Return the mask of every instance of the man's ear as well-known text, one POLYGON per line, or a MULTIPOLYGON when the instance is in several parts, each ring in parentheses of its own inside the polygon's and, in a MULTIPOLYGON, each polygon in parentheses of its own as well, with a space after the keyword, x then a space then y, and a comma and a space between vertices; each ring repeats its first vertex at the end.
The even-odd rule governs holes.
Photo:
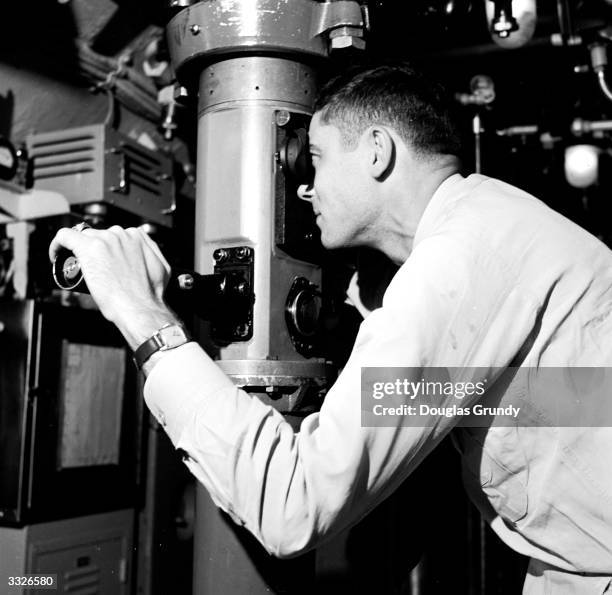
POLYGON ((383 181, 392 171, 395 163, 396 153, 395 143, 393 139, 386 128, 382 126, 372 126, 368 132, 368 138, 370 161, 369 167, 372 176, 379 181, 383 181))

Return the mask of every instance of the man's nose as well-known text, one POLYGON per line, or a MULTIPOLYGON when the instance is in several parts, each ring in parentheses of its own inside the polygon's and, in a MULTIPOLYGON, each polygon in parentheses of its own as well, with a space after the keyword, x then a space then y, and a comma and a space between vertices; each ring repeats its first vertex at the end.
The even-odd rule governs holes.
POLYGON ((308 184, 301 184, 298 188, 297 193, 299 198, 306 201, 311 202, 315 195, 314 187, 312 183, 308 184))

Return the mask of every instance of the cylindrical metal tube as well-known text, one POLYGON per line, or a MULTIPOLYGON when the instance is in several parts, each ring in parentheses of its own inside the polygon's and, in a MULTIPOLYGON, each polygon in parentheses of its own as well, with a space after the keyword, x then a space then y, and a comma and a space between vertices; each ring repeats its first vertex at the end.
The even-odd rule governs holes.
POLYGON ((254 291, 256 298, 254 306, 254 336, 248 343, 233 343, 220 351, 221 368, 224 360, 303 360, 295 351, 288 334, 284 318, 285 300, 294 278, 302 275, 317 285, 321 282, 319 268, 312 264, 289 258, 274 246, 276 174, 279 165, 276 160, 276 113, 280 110, 309 113, 314 98, 315 76, 311 68, 287 59, 272 57, 240 57, 209 66, 201 74, 198 131, 198 182, 196 190, 196 247, 195 262, 197 271, 204 274, 213 273, 215 250, 238 245, 249 245, 254 249, 255 257, 254 291))
MULTIPOLYGON (((211 274, 222 260, 213 256, 237 246, 250 246, 254 255, 253 291, 255 295, 252 339, 236 342, 220 349, 218 365, 237 383, 264 395, 267 388, 282 394, 295 384, 319 385, 326 374, 325 361, 305 358, 295 352, 285 321, 285 301, 296 277, 303 277, 315 284, 320 284, 320 270, 316 265, 291 258, 276 247, 274 242, 279 174, 278 146, 279 124, 294 114, 310 114, 316 87, 315 73, 310 66, 282 57, 241 55, 207 66, 200 74, 195 237, 195 265, 198 273, 211 274), (276 117, 283 110, 283 118, 276 117)), ((274 560, 253 544, 249 545, 252 539, 224 519, 200 485, 196 524, 196 561, 194 565, 194 592, 210 595, 244 593, 261 594, 274 591, 273 583, 282 590, 291 586, 291 592, 306 592, 314 574, 312 557, 300 558, 291 562, 274 560), (295 578, 301 576, 298 586, 295 578)), ((296 405, 288 394, 274 402, 290 414, 296 405)))
MULTIPOLYGON (((308 261, 316 251, 309 242, 315 235, 296 193, 296 172, 304 173, 304 168, 290 168, 280 155, 298 130, 304 130, 313 105, 316 86, 315 71, 310 64, 328 56, 331 49, 343 47, 363 47, 364 20, 361 4, 355 1, 281 0, 213 0, 196 3, 176 15, 167 27, 168 48, 180 84, 199 82, 198 146, 195 235, 195 266, 199 273, 210 274, 234 265, 230 260, 213 257, 245 247, 251 250, 248 273, 255 298, 249 323, 252 333, 220 349, 219 366, 239 385, 284 395, 298 383, 297 397, 279 398, 288 406, 287 415, 294 416, 294 405, 311 386, 320 387, 327 370, 323 359, 309 358, 314 341, 302 347, 301 338, 310 338, 300 321, 290 333, 285 318, 287 299, 297 277, 316 287, 321 283, 320 267, 308 261), (296 329, 304 336, 296 338, 296 329)), ((224 524, 203 488, 199 487, 195 537, 196 549, 194 592, 205 594, 267 593, 270 589, 264 569, 277 566, 245 537, 224 524)), ((292 563, 281 562, 293 592, 311 592, 307 573, 297 569, 304 563, 301 557, 292 563)))

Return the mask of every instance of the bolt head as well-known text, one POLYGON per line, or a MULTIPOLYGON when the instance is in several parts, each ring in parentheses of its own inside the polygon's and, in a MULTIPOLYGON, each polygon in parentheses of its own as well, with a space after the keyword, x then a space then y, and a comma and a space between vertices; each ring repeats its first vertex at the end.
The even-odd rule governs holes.
POLYGON ((227 250, 223 249, 216 249, 213 253, 213 259, 218 262, 223 262, 228 259, 228 254, 227 250))
POLYGON ((242 259, 244 259, 248 257, 250 253, 250 251, 248 247, 240 247, 236 249, 236 254, 237 258, 242 259))
POLYGON ((361 50, 365 50, 365 41, 361 38, 353 36, 340 36, 331 38, 331 50, 352 48, 361 50))
POLYGON ((329 35, 331 50, 340 49, 352 48, 361 50, 365 49, 365 41, 362 37, 362 30, 360 27, 348 26, 341 26, 332 30, 329 35))

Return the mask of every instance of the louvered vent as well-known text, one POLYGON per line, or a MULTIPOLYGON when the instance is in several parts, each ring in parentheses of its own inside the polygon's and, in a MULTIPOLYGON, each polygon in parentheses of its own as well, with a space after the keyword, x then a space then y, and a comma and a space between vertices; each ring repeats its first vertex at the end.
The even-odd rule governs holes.
POLYGON ((127 172, 129 184, 140 188, 157 196, 161 196, 160 181, 160 175, 162 168, 162 163, 153 155, 140 150, 133 145, 122 143, 121 149, 125 154, 127 161, 127 172))
POLYGON ((77 134, 65 138, 46 141, 34 141, 31 146, 31 154, 34 159, 34 177, 35 181, 77 174, 93 173, 95 166, 95 147, 96 137, 92 134, 77 134))
POLYGON ((64 592, 79 595, 95 595, 100 593, 100 574, 101 576, 100 568, 96 565, 89 565, 83 568, 73 569, 65 572, 63 578, 63 588, 64 592))
POLYGON ((73 207, 95 203, 106 203, 114 209, 134 214, 147 221, 168 225, 172 222, 170 214, 174 207, 173 159, 159 152, 148 149, 119 131, 101 124, 96 124, 82 127, 51 132, 33 134, 28 137, 28 148, 33 161, 34 188, 61 193, 73 207))

